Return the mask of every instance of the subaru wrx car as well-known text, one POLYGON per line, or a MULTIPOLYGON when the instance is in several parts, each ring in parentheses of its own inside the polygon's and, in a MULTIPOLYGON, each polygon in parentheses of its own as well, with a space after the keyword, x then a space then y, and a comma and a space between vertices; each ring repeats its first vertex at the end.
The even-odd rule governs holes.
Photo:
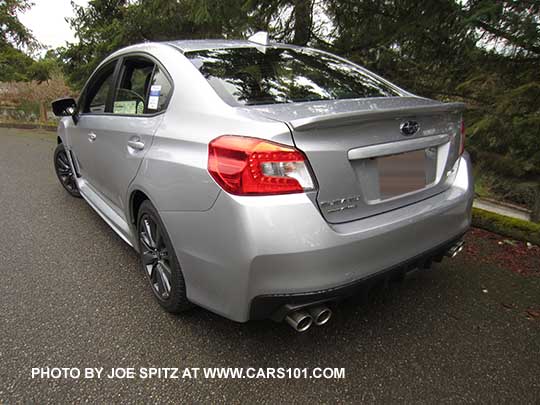
POLYGON ((54 113, 61 117, 54 160, 58 180, 71 195, 83 197, 124 240, 140 253, 142 265, 156 299, 168 312, 181 312, 196 304, 237 322, 267 318, 286 321, 299 331, 328 322, 334 302, 358 293, 374 280, 397 277, 414 268, 424 268, 461 248, 461 238, 470 225, 473 194, 470 161, 464 149, 463 103, 443 103, 413 95, 357 65, 329 53, 308 48, 268 42, 261 33, 250 41, 194 40, 139 44, 122 49, 107 57, 89 78, 78 100, 67 98, 53 102, 54 113))

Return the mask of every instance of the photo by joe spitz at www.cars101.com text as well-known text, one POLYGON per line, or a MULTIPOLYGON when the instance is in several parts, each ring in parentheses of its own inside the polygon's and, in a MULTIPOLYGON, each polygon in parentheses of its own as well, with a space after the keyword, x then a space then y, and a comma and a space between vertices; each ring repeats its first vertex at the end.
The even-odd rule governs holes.
POLYGON ((53 101, 54 114, 61 116, 54 162, 59 181, 71 195, 83 197, 124 240, 140 253, 141 263, 156 299, 165 310, 177 313, 198 305, 237 322, 255 319, 285 320, 299 332, 329 322, 335 302, 360 292, 365 284, 377 279, 399 277, 409 270, 429 267, 432 262, 459 253, 463 235, 470 226, 473 189, 469 156, 464 150, 463 103, 443 103, 414 95, 343 58, 315 49, 269 42, 266 33, 258 33, 248 40, 192 40, 146 43, 118 50, 106 58, 89 78, 77 102, 70 98, 53 101))

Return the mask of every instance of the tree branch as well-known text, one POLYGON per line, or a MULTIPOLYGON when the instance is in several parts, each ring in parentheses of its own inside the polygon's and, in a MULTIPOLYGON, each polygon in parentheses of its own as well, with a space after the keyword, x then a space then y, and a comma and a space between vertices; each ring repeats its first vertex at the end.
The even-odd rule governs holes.
POLYGON ((500 37, 505 39, 511 43, 528 51, 536 54, 540 54, 540 47, 529 44, 521 38, 513 35, 503 30, 493 26, 478 19, 475 19, 474 22, 477 26, 493 35, 500 37))

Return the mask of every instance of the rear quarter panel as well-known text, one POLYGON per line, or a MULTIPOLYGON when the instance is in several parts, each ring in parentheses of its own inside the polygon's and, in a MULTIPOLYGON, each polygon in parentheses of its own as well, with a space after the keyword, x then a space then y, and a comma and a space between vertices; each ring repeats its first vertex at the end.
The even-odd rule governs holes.
POLYGON ((228 134, 263 138, 293 146, 292 136, 286 124, 260 116, 251 117, 226 104, 215 92, 206 80, 181 52, 170 46, 158 45, 152 52, 165 66, 174 82, 174 91, 167 110, 153 140, 152 145, 145 158, 136 177, 132 183, 127 197, 128 201, 132 192, 139 189, 149 196, 159 211, 205 211, 211 208, 221 190, 207 171, 208 145, 211 140, 219 136, 228 134))

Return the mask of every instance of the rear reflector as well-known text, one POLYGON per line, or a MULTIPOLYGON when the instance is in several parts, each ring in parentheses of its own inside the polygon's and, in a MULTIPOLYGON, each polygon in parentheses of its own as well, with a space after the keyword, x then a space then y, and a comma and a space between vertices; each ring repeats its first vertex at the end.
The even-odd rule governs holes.
POLYGON ((292 147, 256 138, 229 135, 225 135, 212 140, 209 145, 208 170, 217 183, 227 192, 237 195, 268 195, 298 193, 314 190, 314 184, 308 166, 307 159, 302 152, 292 147))

